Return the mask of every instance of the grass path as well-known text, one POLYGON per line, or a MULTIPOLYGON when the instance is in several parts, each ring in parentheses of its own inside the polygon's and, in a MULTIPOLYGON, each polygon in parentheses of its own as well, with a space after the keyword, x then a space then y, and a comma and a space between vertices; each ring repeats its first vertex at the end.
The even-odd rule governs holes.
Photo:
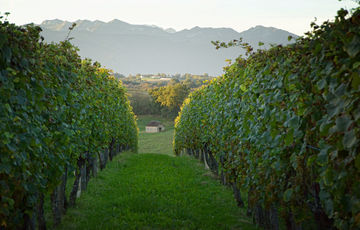
POLYGON ((151 153, 162 154, 173 155, 172 144, 174 129, 174 123, 172 120, 161 118, 163 117, 155 116, 143 115, 139 116, 138 125, 140 133, 139 134, 139 148, 138 153, 151 153), (157 120, 161 122, 165 127, 165 131, 158 133, 146 133, 145 128, 146 124, 152 120, 157 120))
POLYGON ((245 210, 237 207, 230 189, 220 184, 218 180, 196 160, 189 157, 175 157, 172 153, 173 122, 159 117, 145 116, 139 116, 138 126, 140 130, 139 141, 139 154, 129 153, 122 153, 111 161, 104 170, 99 173, 97 177, 90 180, 87 190, 77 201, 76 207, 69 209, 58 229, 173 229, 246 229, 256 229, 245 215, 245 210), (150 134, 144 132, 145 126, 150 120, 159 120, 167 127, 165 132, 150 134))
POLYGON ((82 195, 74 209, 69 209, 59 229, 255 229, 245 216, 244 211, 236 207, 231 191, 212 178, 210 173, 201 167, 198 162, 188 157, 173 157, 157 154, 140 154, 124 153, 113 160, 98 176, 90 181, 87 192, 82 195))

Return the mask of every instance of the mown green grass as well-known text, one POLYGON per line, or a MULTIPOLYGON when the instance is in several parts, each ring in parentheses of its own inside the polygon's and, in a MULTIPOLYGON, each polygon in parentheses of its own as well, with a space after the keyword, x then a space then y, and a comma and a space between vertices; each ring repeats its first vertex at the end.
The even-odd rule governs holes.
POLYGON ((157 116, 153 116, 146 115, 142 116, 138 116, 138 121, 137 121, 140 132, 139 135, 139 146, 138 153, 153 153, 162 154, 173 155, 172 143, 174 132, 174 124, 173 120, 168 119, 157 116), (146 124, 153 120, 157 120, 161 122, 165 127, 165 131, 158 133, 146 133, 145 128, 146 124))
POLYGON ((244 211, 236 206, 231 190, 212 178, 211 173, 200 166, 196 160, 188 157, 174 157, 157 154, 142 154, 122 153, 106 166, 108 167, 90 181, 87 191, 79 199, 75 208, 69 209, 59 229, 255 229, 247 217, 245 217, 244 211))
MULTIPOLYGON (((76 207, 69 209, 58 229, 246 229, 256 229, 251 222, 245 215, 245 210, 237 207, 230 189, 220 184, 218 180, 196 160, 187 156, 175 157, 172 152, 173 120, 150 116, 139 116, 138 125, 140 130, 139 143, 139 152, 144 154, 123 153, 115 158, 107 166, 97 177, 90 180, 87 191, 83 193, 77 201, 76 207), (165 125, 166 131, 159 133, 144 133, 145 125, 152 120, 159 120, 165 125)), ((48 215, 50 220, 50 211, 48 215)))

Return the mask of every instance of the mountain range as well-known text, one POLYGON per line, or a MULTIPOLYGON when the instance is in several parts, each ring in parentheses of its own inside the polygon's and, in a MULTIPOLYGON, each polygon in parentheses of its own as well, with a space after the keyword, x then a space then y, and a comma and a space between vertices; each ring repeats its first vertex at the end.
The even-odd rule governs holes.
MULTIPOLYGON (((69 36, 73 38, 71 41, 74 45, 78 46, 80 55, 99 62, 104 66, 124 75, 132 74, 165 73, 171 74, 180 73, 202 74, 207 73, 210 75, 215 76, 222 74, 223 68, 226 64, 225 59, 234 59, 245 52, 238 47, 216 50, 211 41, 222 41, 226 42, 236 39, 243 38, 243 41, 251 44, 254 48, 258 48, 258 43, 262 42, 266 44, 261 48, 267 48, 272 44, 280 44, 285 45, 289 43, 288 36, 296 37, 298 36, 286 31, 271 27, 257 26, 242 32, 238 32, 230 28, 206 28, 196 27, 179 31, 169 28, 165 29, 152 25, 134 25, 116 19, 109 22, 82 20, 74 21, 77 25, 69 36)), ((42 34, 46 42, 57 42, 65 39, 73 22, 64 21, 56 19, 43 21, 39 26, 43 29, 42 34)))

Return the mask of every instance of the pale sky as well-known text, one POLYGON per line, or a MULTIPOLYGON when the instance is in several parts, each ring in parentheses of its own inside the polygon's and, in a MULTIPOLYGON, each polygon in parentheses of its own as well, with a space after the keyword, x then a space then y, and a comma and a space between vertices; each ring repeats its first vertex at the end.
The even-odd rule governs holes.
POLYGON ((342 7, 350 9, 359 5, 351 0, 344 0, 340 2, 337 0, 55 0, 0 0, 0 13, 10 12, 9 21, 20 25, 30 23, 40 24, 43 20, 52 19, 58 19, 70 21, 75 21, 79 19, 98 20, 107 22, 112 20, 117 19, 133 24, 157 25, 163 28, 173 28, 178 31, 184 29, 189 29, 196 26, 205 27, 227 27, 232 28, 239 32, 246 30, 257 25, 270 26, 285 30, 300 35, 310 30, 310 24, 316 17, 319 23, 329 19, 332 20, 336 14, 337 10, 342 7))

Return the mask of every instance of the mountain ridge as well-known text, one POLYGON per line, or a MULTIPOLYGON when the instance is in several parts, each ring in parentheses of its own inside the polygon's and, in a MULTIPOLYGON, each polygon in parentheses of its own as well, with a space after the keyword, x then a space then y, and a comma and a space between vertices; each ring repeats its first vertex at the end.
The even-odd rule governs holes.
MULTIPOLYGON (((268 48, 272 44, 280 44, 284 45, 289 44, 288 36, 297 37, 295 34, 273 27, 256 26, 244 31, 239 32, 231 28, 221 27, 223 28, 202 27, 196 26, 190 29, 185 29, 177 31, 172 28, 162 28, 155 25, 134 25, 118 19, 115 19, 108 22, 104 22, 99 20, 78 20, 74 22, 78 24, 69 36, 73 37, 72 43, 80 48, 80 55, 100 62, 106 67, 123 74, 150 73, 167 73, 171 74, 180 73, 185 73, 200 74, 207 73, 214 76, 222 74, 223 66, 226 65, 225 59, 234 59, 245 52, 238 48, 232 48, 216 50, 210 42, 218 40, 226 42, 242 37, 244 42, 247 42, 256 49, 260 41, 266 44, 261 48, 268 48)), ((39 26, 43 29, 42 34, 46 42, 57 42, 65 39, 68 32, 68 28, 74 23, 57 19, 43 21, 39 26)))

